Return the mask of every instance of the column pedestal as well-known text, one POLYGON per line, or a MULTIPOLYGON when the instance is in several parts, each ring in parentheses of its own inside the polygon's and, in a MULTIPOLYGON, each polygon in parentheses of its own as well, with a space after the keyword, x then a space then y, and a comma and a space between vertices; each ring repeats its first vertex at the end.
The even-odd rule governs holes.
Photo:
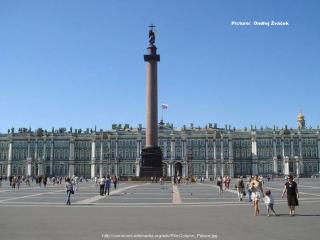
POLYGON ((163 176, 162 167, 162 152, 160 147, 147 147, 143 149, 141 154, 142 158, 140 173, 140 177, 153 177, 153 176, 157 177, 161 177, 163 176))

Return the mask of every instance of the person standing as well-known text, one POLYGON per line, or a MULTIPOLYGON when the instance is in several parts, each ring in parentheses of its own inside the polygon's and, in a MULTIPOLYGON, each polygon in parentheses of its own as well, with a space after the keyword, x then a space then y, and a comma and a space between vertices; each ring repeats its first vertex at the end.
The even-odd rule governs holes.
POLYGON ((248 194, 248 202, 252 202, 252 194, 251 185, 250 187, 252 179, 250 176, 246 185, 248 194))
POLYGON ((223 180, 221 176, 220 175, 217 179, 217 185, 219 189, 219 196, 222 196, 223 190, 223 180))
POLYGON ((109 175, 107 175, 107 177, 105 181, 104 190, 104 195, 106 195, 106 193, 109 197, 111 182, 111 180, 109 175))
POLYGON ((116 176, 114 176, 113 181, 115 191, 117 187, 117 184, 118 180, 116 176))
POLYGON ((104 194, 105 182, 106 180, 104 175, 100 180, 100 195, 103 196, 104 194))
POLYGON ((291 175, 288 176, 288 181, 285 185, 282 194, 282 198, 283 198, 285 193, 287 193, 287 198, 289 209, 289 213, 291 216, 295 216, 295 207, 299 205, 298 201, 299 195, 297 184, 297 183, 293 181, 293 176, 291 175))
POLYGON ((238 176, 238 180, 236 185, 238 196, 239 201, 242 201, 244 193, 245 193, 245 187, 242 177, 238 176))
POLYGON ((71 182, 69 176, 68 179, 67 177, 65 181, 66 195, 66 205, 71 205, 71 199, 70 201, 71 194, 74 194, 73 187, 73 186, 71 182))

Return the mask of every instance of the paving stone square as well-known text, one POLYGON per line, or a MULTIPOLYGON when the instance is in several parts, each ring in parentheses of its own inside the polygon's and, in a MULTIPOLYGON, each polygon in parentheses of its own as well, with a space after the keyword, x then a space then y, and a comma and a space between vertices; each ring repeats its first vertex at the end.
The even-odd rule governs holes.
MULTIPOLYGON (((215 182, 202 182, 173 186, 169 181, 162 185, 158 183, 151 183, 121 182, 116 190, 112 188, 109 197, 99 195, 99 187, 93 183, 79 183, 78 189, 72 197, 72 206, 66 206, 64 184, 39 188, 34 184, 30 187, 23 186, 18 190, 13 190, 9 187, 7 182, 3 182, 0 192, 0 239, 28 239, 33 240, 44 239, 159 239, 159 235, 163 239, 295 239, 318 239, 319 230, 318 223, 320 219, 320 179, 300 179, 298 185, 300 193, 299 206, 294 217, 289 217, 286 199, 280 197, 285 181, 277 179, 271 182, 265 182, 264 189, 270 189, 275 198, 275 209, 279 216, 267 217, 265 204, 260 201, 261 215, 254 217, 252 205, 245 196, 242 202, 238 200, 236 190, 232 188, 225 190, 222 196, 218 196, 218 189, 215 182)), ((231 186, 234 186, 235 181, 233 178, 231 186)))

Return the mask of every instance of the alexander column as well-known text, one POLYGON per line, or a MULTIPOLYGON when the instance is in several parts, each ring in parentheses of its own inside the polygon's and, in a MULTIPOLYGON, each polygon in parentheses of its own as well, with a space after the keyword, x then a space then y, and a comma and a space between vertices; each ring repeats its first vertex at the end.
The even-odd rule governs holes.
POLYGON ((144 60, 147 64, 146 69, 146 146, 142 150, 141 156, 142 158, 142 162, 140 170, 140 177, 162 176, 162 153, 161 149, 158 145, 158 101, 157 78, 157 64, 160 60, 160 55, 158 55, 156 51, 157 49, 155 45, 155 35, 154 30, 155 26, 151 24, 149 32, 149 45, 147 49, 148 51, 146 55, 144 55, 144 60))

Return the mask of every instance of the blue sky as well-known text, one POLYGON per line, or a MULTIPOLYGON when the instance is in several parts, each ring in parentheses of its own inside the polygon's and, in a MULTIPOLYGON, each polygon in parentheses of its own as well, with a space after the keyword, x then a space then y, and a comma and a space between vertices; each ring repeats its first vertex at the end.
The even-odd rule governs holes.
POLYGON ((128 123, 134 127, 140 123, 145 125, 145 65, 142 54, 146 54, 148 25, 153 22, 157 27, 156 44, 162 61, 158 64, 159 105, 164 102, 170 106, 164 114, 164 120, 178 127, 192 123, 196 126, 214 122, 223 127, 226 123, 239 128, 252 125, 265 126, 296 127, 296 117, 299 110, 303 109, 307 125, 315 127, 320 123, 319 93, 320 85, 320 1, 286 0, 282 1, 228 0, 179 0, 148 1, 144 0, 94 0, 18 1, 0 0, 0 108, 0 131, 4 132, 11 127, 52 128, 50 127, 97 128, 110 129, 113 123, 128 123), (285 27, 231 26, 231 21, 273 21, 288 21, 290 25, 285 27))

